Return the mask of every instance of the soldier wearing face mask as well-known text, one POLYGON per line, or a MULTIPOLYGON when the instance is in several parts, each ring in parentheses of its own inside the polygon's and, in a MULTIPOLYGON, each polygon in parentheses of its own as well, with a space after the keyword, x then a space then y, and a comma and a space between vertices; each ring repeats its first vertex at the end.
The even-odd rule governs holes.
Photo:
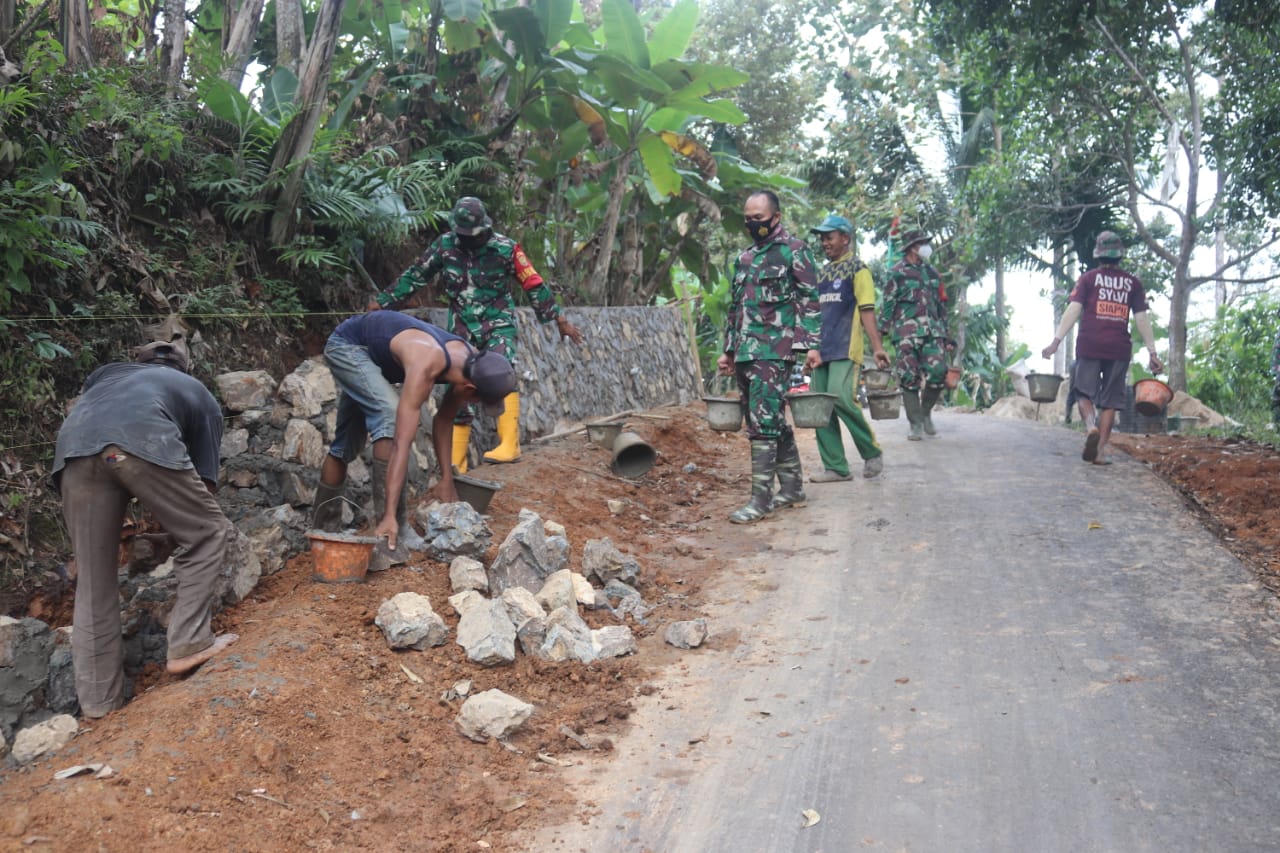
POLYGON ((782 226, 779 199, 770 190, 753 193, 744 204, 744 225, 753 242, 737 259, 726 323, 724 351, 718 361, 719 373, 736 377, 751 447, 751 495, 748 503, 728 516, 733 523, 753 523, 780 509, 804 505, 801 462, 792 427, 784 419, 784 400, 793 364, 801 353, 809 369, 820 366, 819 341, 821 324, 814 259, 806 243, 789 235, 782 226), (780 485, 775 497, 772 488, 775 475, 780 485))
POLYGON ((909 231, 903 235, 904 256, 890 271, 884 292, 880 331, 896 350, 896 373, 910 427, 908 440, 921 440, 925 434, 932 436, 937 434, 930 415, 945 388, 947 334, 945 298, 937 271, 928 262, 932 253, 929 236, 921 231, 909 231))
MULTIPOLYGON (((480 199, 466 196, 457 202, 450 216, 451 229, 441 234, 390 288, 377 294, 369 309, 397 307, 439 274, 450 305, 449 329, 479 349, 498 352, 514 364, 516 353, 516 329, 510 284, 514 280, 527 295, 540 322, 555 322, 560 335, 581 345, 582 333, 563 316, 553 294, 516 241, 495 231, 480 199)), ((497 463, 514 462, 519 458, 519 394, 513 390, 505 400, 505 410, 497 422, 499 445, 483 455, 484 461, 497 463)), ((467 472, 467 451, 474 417, 469 407, 461 410, 454 423, 451 461, 460 473, 467 472)))

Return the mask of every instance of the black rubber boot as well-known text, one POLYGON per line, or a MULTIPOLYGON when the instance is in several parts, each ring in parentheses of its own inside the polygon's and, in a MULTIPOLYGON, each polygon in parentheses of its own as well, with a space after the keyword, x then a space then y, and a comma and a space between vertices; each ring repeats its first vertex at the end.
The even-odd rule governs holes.
POLYGON ((771 511, 772 487, 777 461, 778 443, 773 441, 753 440, 751 444, 752 465, 751 488, 751 496, 747 504, 730 514, 729 519, 732 523, 747 524, 755 522, 768 516, 771 511))
POLYGON ((313 501, 313 512, 311 524, 311 529, 329 532, 338 532, 342 526, 342 512, 344 482, 336 486, 330 486, 322 481, 318 483, 313 501))
POLYGON ((903 400, 904 409, 910 425, 908 440, 919 441, 923 439, 923 425, 924 417, 919 392, 915 390, 903 388, 901 391, 903 400))
POLYGON ((937 434, 936 429, 931 418, 931 411, 941 397, 943 389, 939 387, 927 386, 921 392, 922 426, 926 435, 933 436, 937 434))
POLYGON ((771 511, 787 508, 803 506, 807 500, 802 487, 803 477, 800 457, 792 429, 788 428, 779 439, 777 445, 777 456, 776 473, 779 483, 778 493, 771 501, 771 511))

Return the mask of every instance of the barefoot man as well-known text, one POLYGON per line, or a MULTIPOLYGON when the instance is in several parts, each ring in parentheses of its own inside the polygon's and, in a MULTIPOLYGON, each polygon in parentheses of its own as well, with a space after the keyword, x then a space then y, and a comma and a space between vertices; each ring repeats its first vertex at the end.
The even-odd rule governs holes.
POLYGON ((89 377, 58 434, 53 471, 78 566, 73 621, 72 648, 77 694, 83 715, 97 719, 125 704, 118 562, 120 531, 128 502, 135 496, 183 549, 173 568, 179 585, 167 630, 168 650, 167 670, 175 675, 191 671, 235 642, 237 634, 213 635, 210 605, 232 527, 214 498, 222 433, 222 411, 206 387, 189 374, 189 357, 182 341, 151 343, 137 350, 135 363, 114 363, 99 367, 89 377))

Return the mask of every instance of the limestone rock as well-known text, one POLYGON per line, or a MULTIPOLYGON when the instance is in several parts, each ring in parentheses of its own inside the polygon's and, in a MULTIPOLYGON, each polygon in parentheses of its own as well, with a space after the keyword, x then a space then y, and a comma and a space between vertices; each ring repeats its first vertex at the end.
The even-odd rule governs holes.
POLYGON ((225 460, 247 452, 249 447, 249 430, 242 428, 237 429, 229 429, 224 432, 220 448, 220 456, 225 460))
POLYGON ((74 717, 66 714, 56 716, 18 732, 11 748, 12 759, 18 764, 26 764, 69 743, 78 730, 78 725, 74 717))
POLYGON ((664 638, 667 643, 675 647, 683 649, 690 649, 700 647, 707 637, 707 627, 705 619, 700 618, 693 620, 681 621, 670 623, 665 630, 664 638))
POLYGON ((49 660, 49 668, 45 698, 48 708, 59 714, 75 714, 79 712, 79 704, 75 684, 71 645, 73 629, 70 625, 53 630, 54 644, 49 660))
POLYGON ((576 593, 571 572, 566 569, 551 574, 545 581, 535 596, 538 602, 546 611, 551 612, 563 607, 575 607, 577 602, 576 593))
POLYGON ((518 627, 530 618, 545 618, 546 612, 533 594, 522 587, 513 587, 502 592, 499 599, 506 605, 511 621, 518 627))
POLYGON ((480 592, 488 592, 488 577, 482 562, 466 556, 458 556, 450 564, 449 572, 451 588, 454 592, 473 590, 480 592))
MULTIPOLYGON (((231 605, 243 600, 257 584, 262 575, 262 567, 249 538, 236 527, 228 525, 227 547, 223 559, 223 564, 215 588, 215 601, 223 605, 231 605)), ((214 609, 221 609, 216 604, 214 609)))
POLYGON ((319 430, 307 421, 295 418, 286 423, 282 453, 282 458, 300 463, 308 468, 318 469, 323 461, 325 453, 324 440, 319 430))
POLYGON ((613 625, 591 630, 591 637, 595 658, 600 659, 618 657, 636 653, 637 647, 632 630, 624 625, 613 625))
POLYGON ((584 546, 582 560, 583 573, 587 578, 596 580, 602 585, 606 585, 611 581, 617 579, 629 584, 634 584, 639 577, 640 567, 634 559, 621 553, 609 538, 587 540, 584 546))
POLYGON ((456 614, 461 617, 465 611, 477 605, 482 604, 487 600, 478 592, 474 590, 465 590, 449 597, 448 602, 456 614))
POLYGON ((325 403, 335 400, 337 396, 337 390, 330 370, 321 357, 316 357, 302 362, 296 370, 284 378, 278 389, 278 396, 292 406, 292 414, 296 417, 308 418, 320 414, 325 403))
POLYGON ((483 666, 492 666, 515 662, 516 629, 508 616, 505 604, 499 600, 488 600, 480 604, 469 607, 461 615, 457 631, 457 643, 463 647, 471 661, 483 666))
POLYGON ((390 648, 424 650, 429 647, 442 645, 447 639, 448 629, 441 617, 433 611, 428 597, 412 592, 402 592, 383 602, 379 608, 374 622, 382 632, 390 648))
POLYGON ((435 504, 420 514, 425 528, 426 550, 428 556, 441 562, 451 562, 456 556, 482 557, 488 549, 492 534, 483 517, 464 501, 445 504, 435 504))
POLYGON ((217 376, 214 381, 223 405, 233 413, 239 413, 251 409, 262 409, 267 407, 276 386, 274 378, 266 371, 256 370, 254 371, 234 371, 217 376))
POLYGON ((36 709, 36 696, 48 683, 50 657, 54 646, 54 637, 47 624, 32 618, 15 619, 0 614, 0 733, 11 732, 21 723, 25 715, 36 709))
POLYGON ((515 732, 533 714, 534 706, 496 689, 490 689, 469 698, 463 703, 455 722, 461 733, 473 741, 485 742, 491 738, 503 738, 515 732))
POLYGON ((590 629, 574 608, 560 607, 547 616, 545 637, 537 656, 548 661, 558 662, 573 660, 588 663, 595 659, 595 649, 590 629))
POLYGON ((585 607, 594 608, 596 603, 596 593, 597 591, 583 575, 576 573, 571 573, 570 577, 572 584, 576 603, 585 607))
POLYGON ((541 589, 544 580, 558 570, 557 557, 548 546, 544 524, 540 516, 530 510, 522 509, 518 521, 499 548, 498 554, 489 570, 490 589, 499 592, 518 585, 533 592, 541 589))

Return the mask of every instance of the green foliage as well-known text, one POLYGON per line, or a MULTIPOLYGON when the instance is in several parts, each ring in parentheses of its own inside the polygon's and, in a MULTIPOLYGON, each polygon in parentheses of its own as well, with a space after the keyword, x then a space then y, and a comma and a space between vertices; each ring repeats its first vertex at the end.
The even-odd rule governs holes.
POLYGON ((1012 381, 1007 369, 1028 356, 1030 349, 1024 342, 1011 345, 1009 354, 1002 363, 996 352, 996 336, 998 328, 1008 329, 1008 318, 997 315, 994 294, 982 306, 970 306, 967 318, 965 345, 962 357, 955 360, 963 365, 964 371, 960 387, 952 393, 953 402, 985 409, 1000 398, 1012 393, 1012 381))
POLYGON ((1268 296, 1248 300, 1236 306, 1224 307, 1214 318, 1193 324, 1189 327, 1188 388, 1190 393, 1212 408, 1239 420, 1264 420, 1270 418, 1270 398, 1274 380, 1271 371, 1271 355, 1277 332, 1280 303, 1268 296))

